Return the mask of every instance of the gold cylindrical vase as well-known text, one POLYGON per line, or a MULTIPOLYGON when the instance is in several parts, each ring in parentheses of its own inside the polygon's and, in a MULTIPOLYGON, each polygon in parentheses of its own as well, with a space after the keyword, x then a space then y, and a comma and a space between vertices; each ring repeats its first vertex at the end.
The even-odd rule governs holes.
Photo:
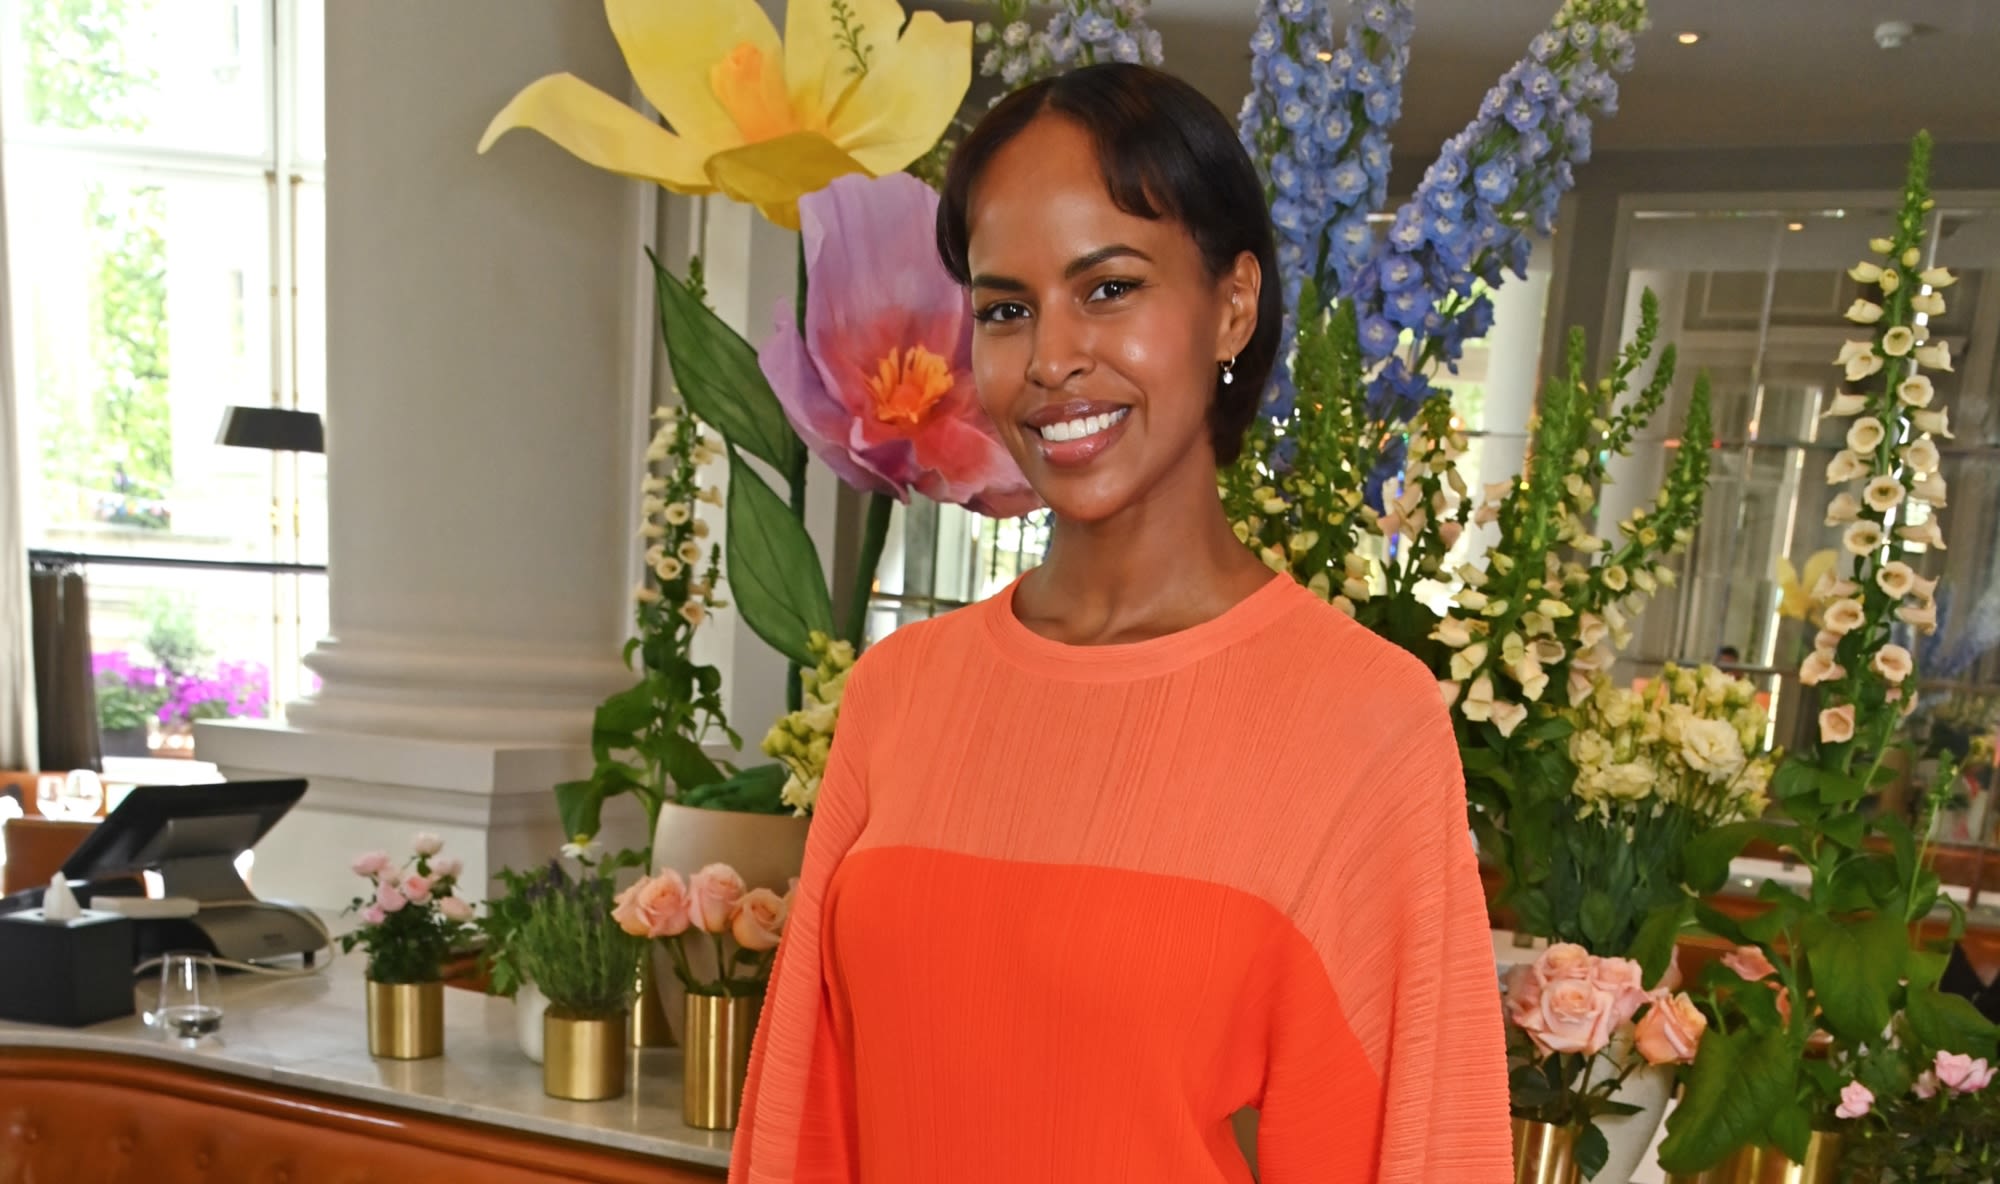
POLYGON ((636 1048, 665 1048, 674 1046, 674 1039, 660 998, 651 943, 639 957, 630 1027, 631 1045, 636 1048))
POLYGON ((1843 1139, 1839 1133, 1816 1131, 1811 1134, 1805 1160, 1795 1162, 1781 1150, 1768 1146, 1749 1146, 1736 1151, 1715 1167, 1701 1173, 1668 1175, 1669 1184, 1834 1184, 1838 1181, 1843 1139))
POLYGON ((600 1101, 620 1096, 625 1092, 628 1042, 628 1013, 622 1012, 610 1017, 576 1017, 552 1006, 544 1015, 544 1049, 543 1068, 544 1090, 549 1096, 576 1101, 600 1101))
POLYGON ((685 999, 684 1052, 684 1120, 689 1127, 714 1130, 732 1129, 736 1126, 759 1000, 754 997, 689 994, 685 999))
POLYGON ((1512 1120, 1514 1175, 1515 1184, 1577 1184, 1579 1176, 1574 1157, 1575 1127, 1516 1118, 1512 1120))
POLYGON ((418 983, 382 983, 369 979, 366 983, 366 1003, 370 1056, 387 1059, 412 1060, 439 1057, 443 1051, 443 985, 441 981, 418 983))

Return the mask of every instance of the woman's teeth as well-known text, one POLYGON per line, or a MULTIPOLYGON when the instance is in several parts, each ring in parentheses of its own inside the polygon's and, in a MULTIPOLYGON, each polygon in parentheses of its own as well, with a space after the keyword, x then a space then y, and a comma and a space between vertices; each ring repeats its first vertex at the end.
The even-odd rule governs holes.
POLYGON ((1122 408, 1114 412, 1060 422, 1040 428, 1039 433, 1048 442, 1067 442, 1081 439, 1103 432, 1129 415, 1129 408, 1122 408))

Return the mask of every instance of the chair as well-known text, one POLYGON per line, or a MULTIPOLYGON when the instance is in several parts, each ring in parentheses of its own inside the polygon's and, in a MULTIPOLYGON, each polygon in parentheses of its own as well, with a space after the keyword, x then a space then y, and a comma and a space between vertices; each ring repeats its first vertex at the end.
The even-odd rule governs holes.
POLYGON ((5 852, 4 867, 0 867, 0 895, 46 885, 97 824, 92 821, 57 821, 34 817, 9 818, 0 828, 0 850, 5 852))

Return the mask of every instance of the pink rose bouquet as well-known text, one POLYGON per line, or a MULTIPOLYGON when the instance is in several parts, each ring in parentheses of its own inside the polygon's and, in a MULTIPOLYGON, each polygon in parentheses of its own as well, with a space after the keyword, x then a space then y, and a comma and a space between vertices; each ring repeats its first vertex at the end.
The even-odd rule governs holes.
MULTIPOLYGON (((1992 1088, 1996 1069, 1990 1057, 1939 1049, 1924 1057, 1925 1047, 1905 1017, 1898 1017, 1895 1043, 1846 1064, 1843 1070, 1853 1075, 1841 1086, 1835 1116, 1845 1122, 1847 1152, 1844 1159, 1854 1179, 1940 1182, 1944 1184, 1967 1184, 2000 1179, 2000 1088, 1992 1088)), ((1980 1046, 1991 1053, 1990 1039, 1980 1046)))
POLYGON ((741 875, 728 865, 717 863, 706 866, 685 879, 671 868, 641 879, 618 895, 611 915, 625 933, 663 942, 672 956, 677 976, 690 994, 742 996, 760 994, 766 986, 791 905, 791 891, 782 897, 768 888, 747 888, 741 875), (707 940, 714 948, 716 976, 708 979, 696 971, 686 943, 707 940))
POLYGON ((472 906, 454 893, 462 866, 458 859, 438 858, 444 844, 438 836, 426 833, 414 837, 410 855, 399 862, 382 850, 357 855, 350 867, 367 885, 344 912, 358 916, 360 924, 339 939, 344 952, 364 948, 368 958, 368 978, 380 983, 420 983, 440 980, 444 962, 452 950, 471 936, 472 906))

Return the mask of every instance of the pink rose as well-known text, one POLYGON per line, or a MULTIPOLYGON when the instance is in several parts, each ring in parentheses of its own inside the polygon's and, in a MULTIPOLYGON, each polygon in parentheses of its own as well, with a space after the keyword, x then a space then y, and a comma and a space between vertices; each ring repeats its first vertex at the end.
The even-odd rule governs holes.
POLYGON ((402 881, 401 890, 410 903, 421 906, 431 902, 432 879, 416 874, 411 874, 402 881))
POLYGON ((1965 1054, 1940 1052, 1935 1057, 1935 1074, 1939 1083, 1957 1093, 1967 1094, 1979 1092, 1992 1082, 1995 1070, 1982 1058, 1976 1060, 1965 1054))
POLYGON ((687 887, 677 872, 667 869, 655 876, 640 879, 617 896, 613 916, 624 931, 633 936, 660 939, 676 937, 687 929, 690 923, 689 897, 687 887))
POLYGON ((1538 1012, 1524 1028, 1544 1055, 1559 1052, 1595 1054, 1607 1047, 1614 1024, 1616 1000, 1612 993, 1595 986, 1585 979, 1567 978, 1545 983, 1538 1012))
POLYGON ((463 899, 455 896, 447 896, 438 901, 439 912, 448 920, 457 923, 464 923, 473 920, 473 907, 463 899))
POLYGON ((1651 999, 1643 984, 1643 971, 1638 961, 1622 958, 1599 958, 1593 970, 1591 982, 1600 988, 1612 993, 1616 1000, 1614 1026, 1626 1023, 1651 999))
POLYGON ((690 922, 707 933, 718 934, 729 931, 745 891, 744 880, 734 869, 725 864, 717 863, 706 866, 691 877, 688 885, 690 922))
POLYGON ((1776 973, 1776 968, 1759 947, 1746 945, 1738 947, 1731 953, 1720 958, 1722 964, 1748 982, 1759 981, 1776 973))
POLYGON ((731 931, 738 945, 747 950, 761 952, 772 950, 778 945, 786 917, 786 907, 784 901, 769 889, 757 888, 743 894, 731 931))
POLYGON ((1649 1064, 1691 1063, 1695 1057, 1700 1040, 1707 1027, 1706 1017, 1686 994, 1670 995, 1662 993, 1652 998, 1650 1008, 1634 1029, 1636 1048, 1649 1064))
POLYGON ((421 832, 415 836, 412 844, 413 850, 419 856, 428 857, 437 855, 442 850, 443 842, 439 836, 426 832, 421 832))
POLYGON ((370 904, 361 911, 361 918, 367 925, 379 925, 385 920, 386 914, 378 905, 370 904))
POLYGON ((1519 964, 1511 969, 1507 980, 1506 995, 1509 1016, 1513 1023, 1524 1030, 1530 1030, 1534 1021, 1529 1017, 1538 1017, 1543 984, 1540 973, 1534 964, 1519 964))
POLYGON ((1913 1094, 1920 1099, 1929 1100, 1935 1097, 1939 1088, 1939 1082, 1937 1074, 1931 1070, 1926 1070, 1917 1078, 1912 1087, 1913 1094))
POLYGON ((390 859, 386 852, 375 851, 360 855, 352 862, 352 869, 355 874, 372 878, 378 876, 390 867, 390 859))
POLYGON ((404 908, 409 902, 395 883, 383 883, 378 886, 375 907, 386 914, 392 914, 404 908))
POLYGON ((1548 983, 1564 979, 1587 979, 1591 977, 1596 960, 1581 946, 1569 943, 1557 943, 1549 946, 1543 951, 1534 964, 1544 982, 1548 983))
POLYGON ((434 880, 438 879, 457 878, 462 872, 463 866, 461 860, 455 857, 447 857, 436 860, 431 863, 434 880))
POLYGON ((1858 1081, 1850 1081, 1840 1092, 1841 1101, 1835 1112, 1836 1117, 1847 1120, 1859 1119, 1870 1113, 1875 1098, 1871 1090, 1858 1081))

